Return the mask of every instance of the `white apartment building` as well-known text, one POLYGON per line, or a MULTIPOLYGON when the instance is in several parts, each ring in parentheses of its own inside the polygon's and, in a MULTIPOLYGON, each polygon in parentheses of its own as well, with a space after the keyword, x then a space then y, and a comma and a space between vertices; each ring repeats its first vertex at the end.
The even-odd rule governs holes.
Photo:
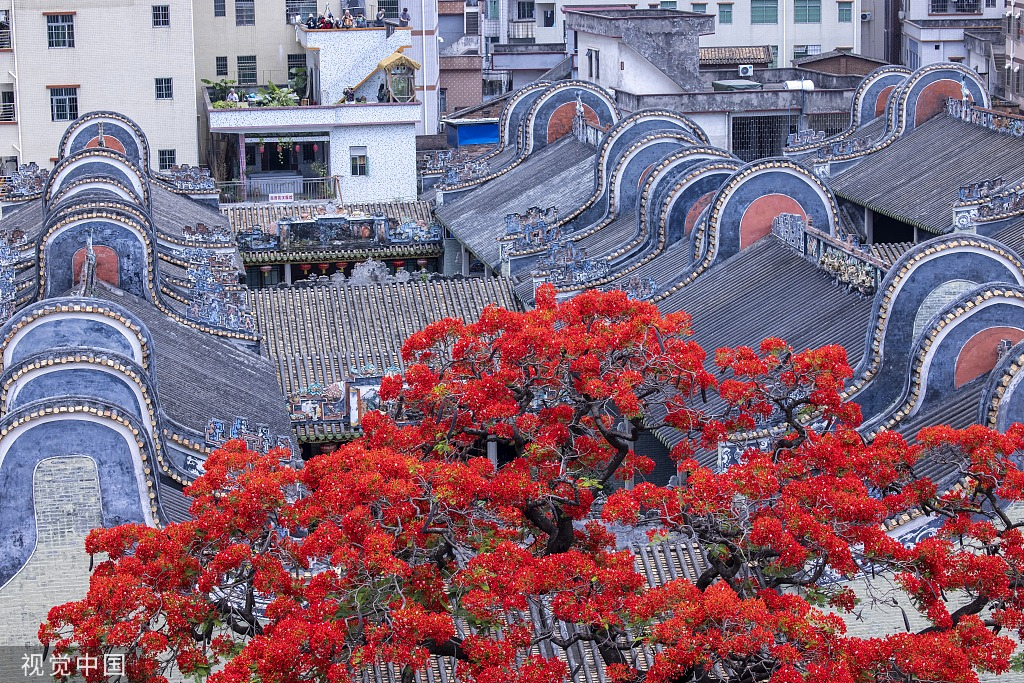
POLYGON ((1003 28, 1005 36, 1005 55, 1004 74, 1000 80, 1005 86, 1003 95, 1006 99, 1014 101, 1018 106, 1024 106, 1024 0, 1014 0, 1013 4, 1005 9, 1003 15, 1003 28))
POLYGON ((192 41, 193 21, 191 0, 122 1, 115 7, 103 0, 0 0, 0 156, 3 174, 10 174, 19 163, 35 162, 45 167, 55 158, 61 137, 70 122, 85 112, 110 109, 127 115, 147 131, 154 154, 153 163, 163 169, 182 163, 195 164, 198 160, 196 121, 196 76, 192 41))
MULTIPOLYGON (((285 86, 292 68, 306 66, 306 50, 300 43, 295 28, 296 16, 305 21, 309 14, 331 13, 340 17, 344 0, 197 0, 193 0, 195 19, 195 57, 196 79, 201 87, 203 79, 214 81, 228 79, 243 87, 265 86, 269 82, 285 86)), ((404 52, 423 67, 416 74, 417 101, 422 105, 421 123, 417 127, 418 134, 434 134, 438 127, 438 0, 347 0, 347 6, 354 17, 361 12, 371 22, 380 8, 390 20, 395 21, 403 8, 408 8, 412 20, 403 45, 404 52)), ((331 66, 347 70, 349 62, 331 66)), ((354 54, 350 58, 362 62, 360 54, 354 54)), ((331 95, 341 96, 339 91, 331 95)))
POLYGON ((661 8, 668 6, 681 10, 715 15, 715 33, 700 37, 700 47, 771 46, 775 57, 773 66, 790 67, 793 59, 835 50, 860 52, 861 46, 862 20, 860 0, 711 0, 704 2, 661 2, 661 8))
POLYGON ((967 64, 969 55, 964 33, 981 32, 998 32, 1002 28, 1006 11, 1003 0, 902 0, 903 23, 902 28, 902 63, 912 69, 938 62, 951 61, 967 64))

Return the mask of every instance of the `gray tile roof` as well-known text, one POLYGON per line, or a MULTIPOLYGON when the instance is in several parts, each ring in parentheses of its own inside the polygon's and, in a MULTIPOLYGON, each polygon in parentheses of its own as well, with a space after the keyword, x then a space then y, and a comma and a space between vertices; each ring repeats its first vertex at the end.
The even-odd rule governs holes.
POLYGON ((119 304, 138 317, 149 330, 153 340, 160 407, 172 421, 203 434, 211 418, 230 420, 237 416, 247 417, 252 424, 268 424, 273 435, 291 435, 290 422, 273 364, 269 358, 245 351, 229 343, 173 320, 147 301, 99 283, 96 289, 96 296, 119 304))
MULTIPOLYGON (((685 311, 692 316, 693 340, 702 345, 711 360, 716 349, 744 345, 756 347, 764 338, 779 337, 798 350, 833 344, 843 345, 847 351, 849 365, 856 366, 863 354, 866 336, 870 321, 871 299, 848 291, 834 284, 830 278, 813 264, 798 256, 778 238, 769 235, 731 258, 712 268, 690 284, 669 296, 658 305, 663 313, 685 311)), ((678 442, 680 436, 672 430, 662 430, 661 438, 672 445, 678 442)))
POLYGON ((203 223, 208 226, 227 227, 228 223, 218 210, 187 197, 170 191, 158 183, 152 183, 152 214, 155 226, 159 230, 170 235, 182 235, 183 226, 194 226, 198 223, 203 223))
POLYGON ((999 133, 943 115, 937 115, 882 150, 868 155, 856 165, 832 178, 830 184, 837 195, 936 234, 949 232, 952 222, 951 203, 958 199, 958 191, 961 186, 1001 176, 1008 186, 1024 178, 1024 140, 999 133))
POLYGON ((496 181, 459 196, 454 202, 445 204, 436 210, 436 215, 460 241, 468 247, 476 257, 497 270, 499 263, 499 245, 497 239, 504 234, 504 217, 511 213, 520 213, 535 205, 543 209, 555 205, 563 216, 579 206, 593 194, 595 149, 578 141, 574 136, 570 135, 543 148, 496 181))
POLYGON ((349 367, 371 365, 382 371, 392 365, 401 367, 400 350, 406 338, 431 323, 449 317, 476 320, 486 305, 493 303, 509 309, 519 308, 509 280, 500 278, 469 278, 463 279, 372 285, 330 285, 250 291, 250 299, 256 312, 260 333, 264 336, 286 394, 294 394, 315 383, 325 385, 343 380, 350 375, 349 367))

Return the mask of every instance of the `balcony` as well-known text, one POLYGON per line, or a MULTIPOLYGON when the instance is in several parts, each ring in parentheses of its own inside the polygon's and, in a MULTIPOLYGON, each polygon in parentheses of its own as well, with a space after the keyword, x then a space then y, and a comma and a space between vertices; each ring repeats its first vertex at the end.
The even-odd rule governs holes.
POLYGON ((10 28, 0 28, 0 49, 12 49, 11 33, 10 28))
POLYGON ((213 106, 208 88, 204 93, 210 131, 221 133, 252 133, 274 131, 291 131, 322 130, 340 126, 409 123, 417 123, 421 115, 421 103, 417 101, 403 102, 342 102, 324 105, 312 103, 305 99, 297 100, 293 106, 260 106, 249 96, 255 88, 237 88, 241 101, 234 107, 213 106))
POLYGON ((336 175, 324 178, 302 178, 301 183, 301 190, 296 192, 295 182, 249 179, 243 181, 216 182, 222 203, 233 203, 249 201, 267 201, 270 194, 285 194, 292 195, 294 201, 315 201, 335 199, 339 194, 339 179, 336 175))
POLYGON ((535 19, 509 20, 507 37, 509 41, 530 41, 534 40, 536 23, 535 19))
POLYGON ((0 122, 14 122, 17 120, 16 115, 15 104, 12 102, 7 102, 0 104, 0 122))

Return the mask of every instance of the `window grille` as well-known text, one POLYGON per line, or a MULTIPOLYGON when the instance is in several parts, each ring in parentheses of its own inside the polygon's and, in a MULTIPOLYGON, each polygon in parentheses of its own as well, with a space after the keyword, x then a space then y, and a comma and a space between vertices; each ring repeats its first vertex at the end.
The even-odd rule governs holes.
POLYGON ((71 121, 78 118, 78 103, 77 88, 50 88, 51 108, 51 117, 53 121, 71 121))
POLYGON ((152 8, 152 27, 170 27, 170 10, 169 5, 154 5, 152 8))
POLYGON ((74 35, 74 15, 47 15, 47 24, 48 48, 72 48, 75 46, 74 35))
POLYGON ((238 84, 242 86, 252 86, 257 85, 257 72, 256 55, 250 56, 237 56, 238 84))
POLYGON ((255 0, 235 0, 235 5, 236 25, 240 26, 251 25, 255 25, 255 0))

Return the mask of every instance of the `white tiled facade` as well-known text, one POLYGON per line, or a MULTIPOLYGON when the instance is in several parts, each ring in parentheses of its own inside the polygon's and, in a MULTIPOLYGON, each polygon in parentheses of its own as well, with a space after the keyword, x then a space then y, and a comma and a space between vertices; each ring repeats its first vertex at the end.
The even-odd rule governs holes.
MULTIPOLYGON (((3 173, 10 173, 13 163, 35 162, 46 167, 57 154, 58 144, 74 109, 59 107, 56 115, 51 106, 52 95, 68 95, 75 101, 78 114, 107 109, 116 110, 132 118, 148 133, 156 164, 156 150, 174 151, 175 162, 195 164, 198 160, 197 135, 194 124, 197 113, 192 33, 193 25, 191 0, 120 1, 115 8, 103 0, 27 0, 16 2, 0 2, 0 12, 7 12, 12 47, 0 50, 0 89, 15 93, 11 121, 0 122, 0 157, 3 173), (73 47, 51 47, 48 32, 48 17, 64 17, 60 21, 73 25, 73 47), (157 79, 170 79, 169 97, 157 98, 157 79), (164 25, 154 26, 154 5, 167 8, 159 23, 164 25)), ((169 94, 165 80, 162 95, 169 94)))

